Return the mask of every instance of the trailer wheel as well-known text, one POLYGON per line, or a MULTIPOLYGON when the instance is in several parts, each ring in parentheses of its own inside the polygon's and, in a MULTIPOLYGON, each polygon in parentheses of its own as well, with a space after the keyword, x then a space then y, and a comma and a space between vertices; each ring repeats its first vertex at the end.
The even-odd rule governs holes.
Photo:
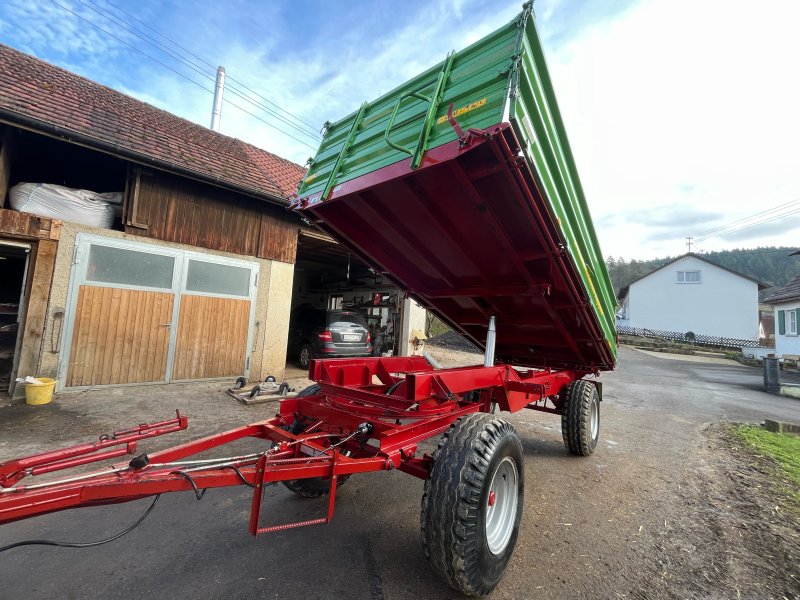
POLYGON ((310 344, 304 344, 300 349, 298 355, 298 363, 301 368, 308 369, 310 361, 313 357, 313 350, 310 344))
POLYGON ((600 416, 598 388, 591 382, 585 380, 573 381, 568 387, 562 407, 562 434, 565 446, 573 454, 580 456, 587 456, 593 453, 599 438, 600 416))
MULTIPOLYGON (((330 479, 316 478, 302 479, 283 481, 284 486, 299 496, 306 498, 314 498, 330 492, 330 479)), ((301 397, 311 396, 320 393, 320 388, 319 384, 312 384, 299 392, 296 396, 301 397)), ((349 475, 338 477, 337 485, 337 489, 342 486, 349 477, 349 475)))
POLYGON ((471 596, 484 596, 490 593, 500 581, 515 547, 522 513, 524 492, 523 449, 516 432, 509 422, 488 414, 479 413, 460 418, 445 432, 434 455, 434 464, 430 477, 425 483, 422 501, 421 524, 423 547, 426 556, 439 575, 453 588, 471 596))

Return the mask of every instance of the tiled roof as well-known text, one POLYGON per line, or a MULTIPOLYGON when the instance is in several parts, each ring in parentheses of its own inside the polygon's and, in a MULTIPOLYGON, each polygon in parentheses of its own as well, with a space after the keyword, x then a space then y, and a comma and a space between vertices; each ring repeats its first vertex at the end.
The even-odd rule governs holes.
POLYGON ((800 299, 800 274, 793 278, 784 286, 777 289, 763 300, 763 302, 773 304, 789 300, 800 299))
POLYGON ((95 143, 97 147, 136 160, 148 159, 156 165, 275 201, 287 199, 294 192, 305 171, 303 167, 237 139, 226 136, 77 75, 0 44, 0 119, 15 122, 21 119, 58 127, 64 135, 74 134, 86 143, 95 143))

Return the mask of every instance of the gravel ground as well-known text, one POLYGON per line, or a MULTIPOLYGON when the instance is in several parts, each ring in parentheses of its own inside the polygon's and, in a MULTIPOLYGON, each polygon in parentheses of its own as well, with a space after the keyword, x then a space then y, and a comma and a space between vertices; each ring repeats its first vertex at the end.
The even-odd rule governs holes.
MULTIPOLYGON (((518 544, 508 570, 492 598, 800 599, 800 521, 774 486, 769 463, 742 450, 726 433, 726 421, 759 422, 766 418, 800 421, 800 401, 761 392, 761 372, 746 367, 665 360, 622 347, 618 370, 603 375, 604 393, 600 444, 592 457, 570 457, 562 446, 559 416, 531 412, 503 415, 518 429, 525 452, 525 508, 518 544)), ((78 550, 28 546, 0 555, 2 598, 32 600, 50 598, 321 598, 341 597, 408 600, 460 597, 438 581, 423 559, 419 537, 419 506, 423 482, 396 471, 354 477, 337 492, 337 513, 331 525, 280 532, 253 539, 246 534, 250 489, 211 490, 200 503, 190 493, 164 495, 148 520, 122 540, 101 547, 78 550)), ((145 386, 62 394, 48 407, 13 406, 0 408, 0 460, 95 438, 98 434, 140 422, 168 418, 175 407, 190 416, 190 430, 141 444, 145 451, 270 417, 275 405, 244 406, 224 395, 219 382, 187 385, 145 386)), ((139 518, 149 501, 142 500, 122 505, 67 511, 0 526, 0 545, 31 538, 94 540, 113 534, 139 518)), ((326 500, 300 500, 282 487, 267 488, 264 520, 273 523, 314 518, 324 511, 326 500)), ((477 362, 473 356, 443 353, 448 363, 477 362)))

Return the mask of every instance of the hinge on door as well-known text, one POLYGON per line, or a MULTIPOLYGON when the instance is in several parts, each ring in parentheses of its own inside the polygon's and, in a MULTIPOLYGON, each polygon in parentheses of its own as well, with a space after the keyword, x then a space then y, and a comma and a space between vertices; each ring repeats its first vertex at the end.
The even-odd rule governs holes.
POLYGON ((250 357, 247 357, 246 362, 246 369, 248 369, 249 371, 250 363, 250 357))
POLYGON ((253 284, 256 288, 258 285, 259 273, 257 272, 256 271, 254 279, 254 284, 253 284))
POLYGON ((79 260, 79 254, 80 246, 79 244, 75 244, 73 251, 72 263, 73 265, 78 264, 79 260))

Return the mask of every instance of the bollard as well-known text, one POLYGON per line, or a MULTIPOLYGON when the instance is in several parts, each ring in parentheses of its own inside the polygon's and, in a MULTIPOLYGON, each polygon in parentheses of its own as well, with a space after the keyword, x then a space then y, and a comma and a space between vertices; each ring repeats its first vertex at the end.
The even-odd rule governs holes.
POLYGON ((774 357, 766 357, 763 359, 764 381, 765 390, 769 393, 780 394, 780 376, 779 359, 774 357))

